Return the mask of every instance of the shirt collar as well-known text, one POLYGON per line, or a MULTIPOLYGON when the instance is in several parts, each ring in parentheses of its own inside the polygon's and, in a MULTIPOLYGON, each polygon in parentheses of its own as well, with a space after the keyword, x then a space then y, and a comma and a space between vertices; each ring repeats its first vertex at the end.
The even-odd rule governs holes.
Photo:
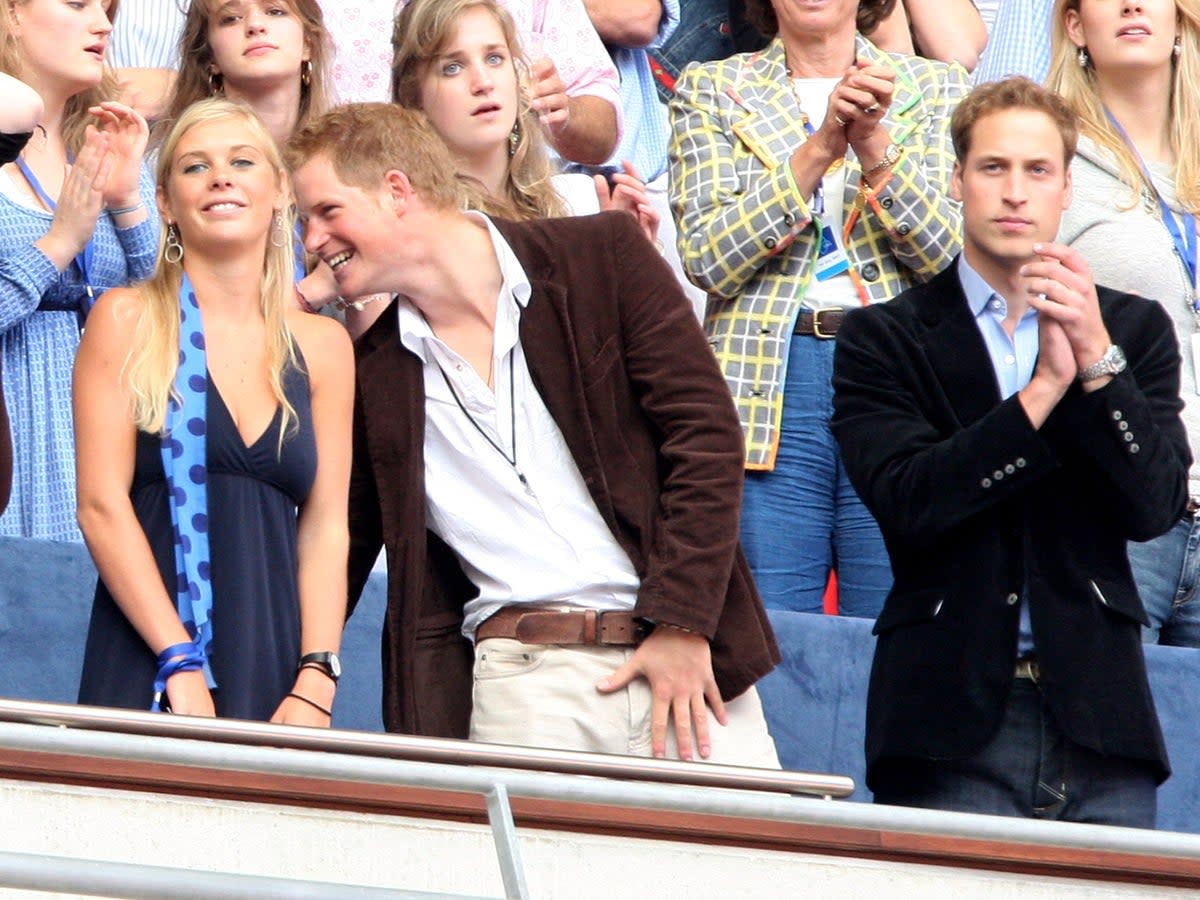
MULTIPOLYGON (((473 210, 466 211, 466 215, 478 218, 485 223, 498 261, 502 280, 497 311, 497 330, 505 322, 513 318, 518 309, 524 309, 528 304, 531 294, 531 285, 523 267, 510 246, 486 215, 473 210), (508 305, 503 302, 506 297, 514 301, 508 305)), ((427 365, 430 361, 425 342, 437 338, 426 319, 405 296, 400 295, 397 309, 399 332, 402 345, 420 358, 427 365)))
POLYGON ((1007 304, 1003 297, 996 292, 968 262, 965 254, 960 254, 958 261, 958 276, 972 314, 977 319, 988 307, 989 301, 996 297, 1002 305, 994 310, 1002 316, 1006 314, 1007 304))

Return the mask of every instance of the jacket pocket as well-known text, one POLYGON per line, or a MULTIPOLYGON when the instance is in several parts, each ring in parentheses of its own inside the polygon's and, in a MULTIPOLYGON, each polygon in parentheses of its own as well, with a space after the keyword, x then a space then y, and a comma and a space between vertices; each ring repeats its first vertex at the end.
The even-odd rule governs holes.
POLYGON ((943 591, 930 589, 903 594, 893 594, 889 596, 873 629, 873 634, 879 635, 906 625, 933 621, 942 611, 945 596, 943 591))
POLYGON ((1113 612, 1124 616, 1144 626, 1149 626, 1149 620, 1135 588, 1131 582, 1114 580, 1097 577, 1087 579, 1087 590, 1093 600, 1113 612))

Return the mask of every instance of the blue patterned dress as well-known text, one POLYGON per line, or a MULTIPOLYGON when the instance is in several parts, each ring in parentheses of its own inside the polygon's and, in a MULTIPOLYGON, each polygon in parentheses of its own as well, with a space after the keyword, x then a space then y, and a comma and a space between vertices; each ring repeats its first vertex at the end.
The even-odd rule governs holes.
MULTIPOLYGON (((27 207, 0 192, 0 356, 4 373, 3 388, 11 425, 14 459, 12 494, 8 509, 0 518, 0 535, 75 541, 83 540, 76 523, 75 462, 71 398, 71 374, 80 335, 79 318, 75 312, 38 310, 39 305, 70 305, 85 292, 81 274, 74 263, 61 274, 44 254, 32 245, 50 229, 51 214, 27 207)), ((155 263, 159 225, 151 176, 144 168, 140 192, 150 214, 142 224, 118 230, 109 215, 102 214, 96 226, 90 278, 96 298, 107 288, 129 284, 149 277, 155 263)))

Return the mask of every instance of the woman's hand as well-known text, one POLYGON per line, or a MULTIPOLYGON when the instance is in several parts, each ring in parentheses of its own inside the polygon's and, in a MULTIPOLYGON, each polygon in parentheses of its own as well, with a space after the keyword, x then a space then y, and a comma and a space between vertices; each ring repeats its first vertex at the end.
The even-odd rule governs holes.
POLYGON ((831 93, 825 125, 831 121, 842 129, 849 144, 855 145, 873 136, 891 104, 894 90, 895 73, 887 67, 860 61, 849 69, 831 93))
POLYGON ((657 233, 661 216, 651 203, 643 181, 633 165, 628 161, 624 161, 622 165, 624 172, 615 173, 612 178, 614 185, 611 191, 607 180, 601 175, 593 176, 601 211, 614 209, 627 211, 635 217, 646 236, 653 243, 657 243, 657 233))
POLYGON ((140 173, 149 133, 147 122, 141 114, 125 104, 109 101, 96 105, 88 110, 99 122, 98 128, 108 137, 108 145, 113 157, 112 171, 104 190, 104 204, 110 208, 121 209, 136 206, 141 202, 139 187, 140 173))
POLYGON ((336 687, 334 682, 325 674, 313 668, 307 667, 299 670, 291 694, 297 696, 285 696, 269 721, 277 724, 300 725, 312 727, 331 727, 331 716, 325 711, 331 711, 336 687))
POLYGON ((215 717, 215 707, 202 670, 176 672, 167 681, 166 692, 172 714, 215 717))
POLYGON ((104 204, 103 198, 112 172, 113 164, 108 135, 88 125, 83 146, 65 175, 49 232, 36 244, 60 270, 65 269, 82 250, 91 238, 104 204))

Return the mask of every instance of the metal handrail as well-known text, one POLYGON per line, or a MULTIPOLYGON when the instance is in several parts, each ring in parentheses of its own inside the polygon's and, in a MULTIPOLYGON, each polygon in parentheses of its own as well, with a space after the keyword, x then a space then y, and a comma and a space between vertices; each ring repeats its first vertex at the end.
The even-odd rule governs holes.
POLYGON ((33 723, 117 733, 202 740, 247 746, 300 749, 401 760, 487 766, 664 783, 817 796, 829 799, 849 797, 854 791, 854 780, 845 776, 728 766, 705 763, 576 752, 452 740, 293 726, 237 720, 180 716, 0 698, 0 722, 33 723))

